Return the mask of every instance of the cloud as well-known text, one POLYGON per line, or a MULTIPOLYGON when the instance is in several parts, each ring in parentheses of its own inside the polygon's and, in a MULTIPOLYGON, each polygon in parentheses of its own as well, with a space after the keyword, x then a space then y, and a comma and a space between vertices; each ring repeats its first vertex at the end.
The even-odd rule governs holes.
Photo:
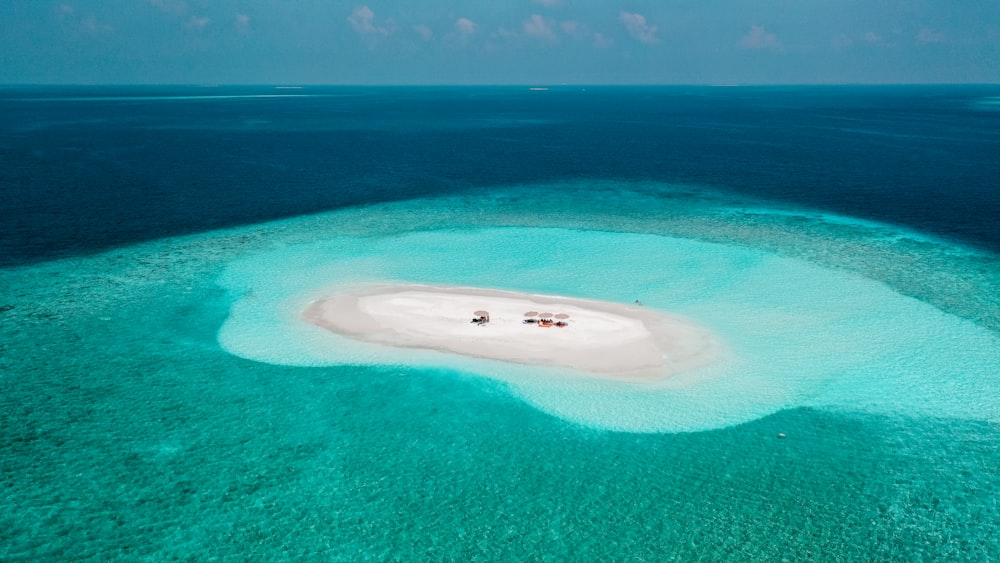
POLYGON ((429 41, 433 36, 433 32, 429 26, 421 24, 413 25, 412 29, 425 41, 429 41))
POLYGON ((95 35, 98 34, 109 33, 113 31, 113 27, 111 25, 101 22, 95 16, 91 15, 81 19, 79 23, 80 29, 86 33, 95 35))
POLYGON ((57 16, 59 21, 63 24, 89 35, 98 35, 113 32, 114 28, 110 25, 99 20, 93 15, 80 18, 76 17, 76 11, 75 7, 69 4, 60 4, 57 9, 57 16))
POLYGON ((469 45, 471 40, 479 31, 479 25, 475 22, 465 17, 461 17, 454 20, 452 26, 441 38, 443 44, 449 48, 462 49, 469 45))
POLYGON ((866 42, 872 44, 881 42, 882 38, 875 32, 870 31, 865 33, 863 37, 866 42))
POLYGON ((381 26, 376 26, 374 22, 375 18, 374 12, 366 6, 360 6, 354 10, 347 19, 355 31, 363 35, 380 36, 387 36, 391 33, 388 28, 381 26))
POLYGON ((189 29, 199 31, 203 30, 211 21, 209 17, 204 17, 192 16, 186 21, 185 26, 189 29))
POLYGON ((609 38, 598 32, 599 33, 594 33, 594 39, 593 43, 594 47, 602 49, 611 47, 614 43, 613 39, 609 38))
POLYGON ((631 36, 644 44, 651 45, 659 42, 657 35, 657 26, 648 24, 645 17, 641 14, 622 11, 619 16, 620 21, 625 25, 626 29, 631 36))
POLYGON ((564 0, 532 0, 536 3, 548 7, 556 7, 560 6, 564 4, 564 0))
POLYGON ((245 14, 239 14, 239 13, 235 15, 234 24, 237 30, 241 32, 246 33, 251 31, 250 22, 250 17, 245 14))
POLYGON ((71 22, 75 21, 75 9, 72 5, 68 4, 62 4, 58 6, 56 14, 59 21, 64 22, 70 21, 71 22))
MULTIPOLYGON (((512 31, 502 26, 497 28, 498 29, 490 34, 491 39, 499 39, 506 43, 511 44, 517 42, 520 38, 520 34, 515 31, 512 31)), ((496 48, 496 43, 491 42, 490 45, 496 48)))
POLYGON ((466 37, 475 33, 479 25, 469 19, 463 17, 456 20, 454 26, 455 28, 461 36, 466 37))
POLYGON ((556 35, 548 21, 540 15, 534 14, 522 23, 522 30, 526 36, 552 42, 557 41, 556 35))
POLYGON ((946 40, 945 34, 933 30, 927 27, 922 27, 916 35, 916 40, 921 44, 928 44, 941 43, 946 40))
POLYGON ((777 50, 781 48, 781 44, 776 35, 772 33, 767 32, 764 26, 756 25, 752 25, 750 31, 740 40, 740 46, 745 49, 754 50, 766 49, 777 50))
POLYGON ((578 21, 572 20, 560 22, 559 27, 565 35, 579 39, 585 38, 589 36, 589 33, 586 25, 578 21))

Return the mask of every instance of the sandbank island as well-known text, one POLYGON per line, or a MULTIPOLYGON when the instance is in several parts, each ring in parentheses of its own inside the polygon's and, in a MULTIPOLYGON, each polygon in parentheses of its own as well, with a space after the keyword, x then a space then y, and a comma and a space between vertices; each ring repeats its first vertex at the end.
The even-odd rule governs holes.
POLYGON ((647 381, 658 380, 711 361, 719 349, 719 342, 709 331, 687 320, 635 304, 624 304, 477 288, 395 284, 330 291, 330 295, 312 302, 301 315, 307 322, 350 338, 398 347, 430 349, 464 355, 527 364, 536 364, 567 368, 614 379, 647 381))

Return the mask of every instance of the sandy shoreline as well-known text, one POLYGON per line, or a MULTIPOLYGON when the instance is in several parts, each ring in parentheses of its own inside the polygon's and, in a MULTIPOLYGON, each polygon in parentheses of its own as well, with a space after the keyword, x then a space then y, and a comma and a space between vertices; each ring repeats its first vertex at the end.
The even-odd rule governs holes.
POLYGON ((718 342, 710 332, 686 320, 640 306, 488 289, 396 284, 330 291, 330 296, 312 302, 302 313, 302 318, 312 324, 355 339, 398 347, 427 349, 518 363, 565 367, 615 379, 654 380, 712 361, 718 348, 718 342), (523 322, 527 311, 569 314, 568 326, 545 328, 523 322), (490 323, 481 326, 470 322, 476 310, 490 311, 490 323))

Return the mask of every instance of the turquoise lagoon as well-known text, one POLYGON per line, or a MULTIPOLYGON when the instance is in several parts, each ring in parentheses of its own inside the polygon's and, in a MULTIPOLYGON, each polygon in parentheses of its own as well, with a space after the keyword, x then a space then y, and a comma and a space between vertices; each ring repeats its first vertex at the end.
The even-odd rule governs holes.
POLYGON ((991 253, 890 225, 775 204, 696 186, 593 181, 523 185, 378 205, 169 239, 2 271, 3 487, 1 559, 176 560, 997 560, 1000 552, 1000 258, 991 253), (655 385, 612 383, 486 360, 362 345, 310 327, 297 317, 307 301, 337 286, 376 281, 476 286, 646 305, 690 318, 717 333, 726 350, 715 363, 655 385))

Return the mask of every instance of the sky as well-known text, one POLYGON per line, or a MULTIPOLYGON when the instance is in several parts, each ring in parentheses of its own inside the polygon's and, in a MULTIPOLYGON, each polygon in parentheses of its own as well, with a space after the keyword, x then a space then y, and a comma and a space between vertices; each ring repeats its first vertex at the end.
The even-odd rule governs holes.
POLYGON ((1000 83, 1000 0, 378 0, 0 0, 0 83, 15 84, 785 84, 900 83, 1000 83))

